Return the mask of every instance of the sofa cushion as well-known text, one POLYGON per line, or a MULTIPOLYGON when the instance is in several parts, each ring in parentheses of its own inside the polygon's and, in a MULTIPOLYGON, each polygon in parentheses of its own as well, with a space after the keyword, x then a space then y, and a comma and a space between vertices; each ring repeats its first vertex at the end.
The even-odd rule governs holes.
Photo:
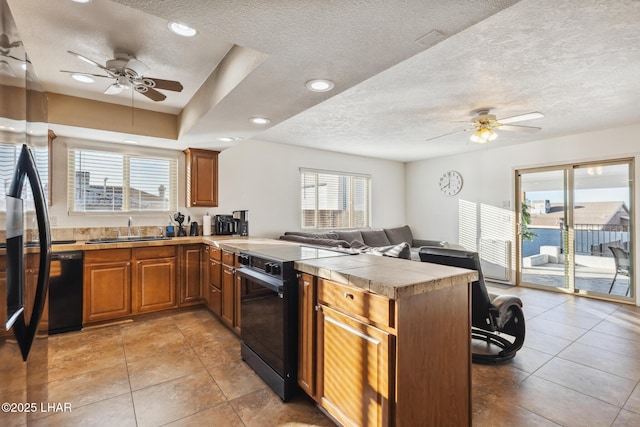
POLYGON ((368 231, 361 231, 362 236, 362 240, 366 245, 374 247, 389 246, 391 243, 387 237, 384 230, 372 230, 368 231))
POLYGON ((335 247, 348 248, 350 247, 350 243, 343 240, 335 239, 318 238, 312 237, 303 236, 292 234, 286 234, 280 237, 281 240, 292 241, 311 245, 322 246, 335 247))
POLYGON ((413 239, 412 233, 410 228, 407 224, 405 226, 393 228, 389 228, 383 229, 388 239, 391 244, 399 244, 406 241, 410 245, 412 245, 413 239))
POLYGON ((337 238, 341 240, 344 240, 348 242, 353 242, 351 241, 357 240, 362 242, 363 240, 361 232, 358 230, 335 230, 331 232, 337 234, 337 238))
POLYGON ((341 239, 338 235, 338 234, 334 232, 319 233, 299 232, 295 231, 293 232, 289 231, 284 233, 286 235, 293 235, 305 237, 318 238, 326 239, 343 240, 347 240, 345 239, 341 239))
POLYGON ((403 242, 397 245, 390 245, 378 247, 372 247, 365 244, 361 242, 355 241, 352 244, 351 248, 359 250, 361 252, 376 255, 400 258, 405 259, 411 259, 411 248, 407 242, 403 242))

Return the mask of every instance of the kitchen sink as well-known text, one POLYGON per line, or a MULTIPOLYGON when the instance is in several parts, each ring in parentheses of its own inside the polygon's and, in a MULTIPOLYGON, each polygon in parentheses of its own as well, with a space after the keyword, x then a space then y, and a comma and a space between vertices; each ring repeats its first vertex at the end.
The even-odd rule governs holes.
POLYGON ((104 244, 111 243, 134 242, 152 241, 161 240, 170 240, 172 237, 156 236, 120 236, 122 237, 98 238, 89 240, 84 243, 87 244, 104 244))

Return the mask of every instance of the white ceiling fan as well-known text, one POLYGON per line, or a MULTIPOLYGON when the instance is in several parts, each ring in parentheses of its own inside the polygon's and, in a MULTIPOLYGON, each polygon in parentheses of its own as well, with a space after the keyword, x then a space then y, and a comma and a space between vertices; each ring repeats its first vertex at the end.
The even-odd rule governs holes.
POLYGON ((426 139, 428 141, 461 132, 474 131, 470 138, 471 142, 483 144, 495 140, 498 136, 498 130, 532 133, 542 129, 538 127, 518 125, 511 124, 534 119, 543 118, 545 115, 539 112, 534 112, 498 119, 494 114, 490 114, 490 108, 483 108, 472 111, 475 116, 471 122, 467 122, 470 126, 466 128, 458 130, 426 139))
POLYGON ((106 94, 120 94, 123 90, 131 88, 154 101, 163 101, 167 96, 157 90, 158 89, 179 92, 183 90, 183 86, 180 82, 149 77, 145 75, 149 70, 147 66, 130 54, 119 52, 114 52, 114 59, 107 60, 104 66, 95 61, 75 52, 67 51, 72 55, 103 70, 108 75, 95 74, 73 71, 60 70, 62 72, 93 77, 110 78, 116 80, 103 92, 106 94))

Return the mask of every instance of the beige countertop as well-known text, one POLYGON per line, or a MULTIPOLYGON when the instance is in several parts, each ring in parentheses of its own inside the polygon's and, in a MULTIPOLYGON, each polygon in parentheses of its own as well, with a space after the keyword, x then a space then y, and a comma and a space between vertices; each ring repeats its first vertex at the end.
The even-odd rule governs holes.
POLYGON ((352 256, 300 261, 293 264, 297 270, 340 283, 349 285, 363 289, 395 299, 406 297, 448 287, 467 284, 478 279, 478 275, 476 271, 408 260, 367 254, 360 254, 352 256))
MULTIPOLYGON (((341 256, 294 262, 294 266, 296 270, 326 279, 360 288, 395 299, 406 297, 443 288, 470 283, 478 278, 477 272, 460 268, 450 267, 433 264, 367 254, 341 256)), ((57 244, 52 246, 53 252, 61 252, 77 250, 90 250, 194 244, 207 244, 236 253, 242 250, 256 250, 269 245, 297 245, 297 243, 272 239, 232 236, 196 236, 192 237, 179 237, 168 240, 90 244, 80 241, 73 244, 57 244)))

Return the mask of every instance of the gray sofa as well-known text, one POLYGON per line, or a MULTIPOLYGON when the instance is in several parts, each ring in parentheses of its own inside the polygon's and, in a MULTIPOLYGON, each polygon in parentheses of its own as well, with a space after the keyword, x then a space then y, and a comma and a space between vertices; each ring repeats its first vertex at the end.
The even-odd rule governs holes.
POLYGON ((434 246, 447 248, 452 247, 460 247, 444 241, 433 240, 415 239, 409 226, 405 225, 400 227, 379 229, 380 230, 334 230, 321 233, 310 233, 293 231, 284 233, 279 239, 283 240, 292 241, 315 246, 324 246, 336 248, 347 248, 364 252, 371 252, 376 254, 408 259, 419 261, 418 249, 423 246, 434 246))

